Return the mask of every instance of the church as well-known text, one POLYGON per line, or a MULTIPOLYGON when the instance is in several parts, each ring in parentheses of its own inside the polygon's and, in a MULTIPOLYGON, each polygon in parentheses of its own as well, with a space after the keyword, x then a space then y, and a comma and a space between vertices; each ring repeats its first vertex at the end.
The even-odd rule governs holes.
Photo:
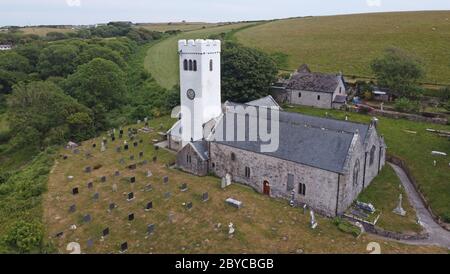
POLYGON ((180 66, 180 89, 181 105, 178 120, 167 133, 169 149, 177 151, 176 165, 180 169, 198 176, 214 175, 222 178, 228 177, 234 182, 249 186, 263 195, 286 199, 300 206, 306 205, 322 215, 332 217, 342 214, 377 175, 385 164, 386 146, 383 137, 378 134, 376 118, 367 124, 318 117, 284 111, 270 95, 244 104, 227 101, 221 103, 221 74, 220 67, 221 40, 198 40, 178 41, 178 50, 180 66))

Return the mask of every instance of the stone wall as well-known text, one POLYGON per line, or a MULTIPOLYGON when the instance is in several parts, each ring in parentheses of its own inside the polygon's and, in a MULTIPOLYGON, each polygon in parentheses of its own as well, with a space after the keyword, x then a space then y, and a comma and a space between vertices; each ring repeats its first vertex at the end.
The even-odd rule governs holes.
POLYGON ((177 167, 187 172, 200 176, 206 176, 208 172, 208 162, 201 159, 191 145, 187 145, 177 153, 176 163, 177 167), (190 157, 190 163, 186 160, 189 155, 190 157))
POLYGON ((332 172, 261 154, 235 148, 212 142, 210 145, 210 171, 220 177, 224 177, 226 173, 231 173, 233 182, 246 184, 262 194, 264 181, 270 182, 270 197, 284 198, 290 200, 292 190, 288 190, 287 184, 288 180, 288 174, 292 174, 294 178, 295 203, 299 205, 306 204, 311 207, 320 214, 331 217, 335 216, 336 208, 338 177, 337 173, 332 172), (305 196, 299 194, 299 183, 305 184, 306 188, 305 196), (245 176, 245 166, 250 167, 250 178, 245 176), (234 152, 235 160, 230 157, 234 152))
POLYGON ((327 109, 330 109, 332 106, 332 99, 333 95, 332 93, 320 92, 303 91, 293 90, 288 90, 290 94, 290 103, 292 104, 310 106, 327 109), (301 94, 300 98, 299 94, 301 94), (319 98, 320 95, 320 100, 319 98))
POLYGON ((369 115, 376 116, 380 116, 397 119, 405 119, 413 121, 422 122, 432 123, 446 125, 448 124, 448 120, 444 118, 434 118, 426 117, 414 114, 407 113, 403 113, 391 111, 385 111, 387 110, 382 111, 378 109, 374 109, 368 113, 369 115))

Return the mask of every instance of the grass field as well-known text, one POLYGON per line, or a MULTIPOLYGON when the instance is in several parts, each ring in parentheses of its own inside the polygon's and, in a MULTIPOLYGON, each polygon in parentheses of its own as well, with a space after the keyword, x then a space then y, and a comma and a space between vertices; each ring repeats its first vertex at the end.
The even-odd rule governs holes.
POLYGON ((57 32, 66 33, 72 32, 76 31, 68 28, 57 28, 37 27, 26 27, 19 30, 26 34, 35 34, 41 36, 45 36, 50 32, 57 32))
POLYGON ((167 88, 171 88, 179 82, 178 60, 177 49, 178 46, 177 41, 180 39, 195 39, 206 38, 211 35, 216 34, 225 33, 256 23, 240 23, 236 24, 232 24, 223 26, 214 27, 193 31, 186 32, 175 36, 172 36, 156 44, 148 50, 148 52, 144 62, 145 67, 162 87, 167 88))
POLYGON ((148 30, 164 32, 164 31, 173 30, 187 31, 198 30, 203 28, 207 28, 219 25, 218 23, 195 22, 184 22, 186 23, 178 22, 175 22, 171 23, 157 23, 139 24, 138 27, 142 27, 148 29, 148 30))
POLYGON ((416 221, 417 217, 414 209, 411 205, 403 188, 400 189, 401 182, 390 165, 386 165, 380 173, 366 189, 362 192, 358 198, 358 200, 369 203, 372 203, 376 209, 381 211, 381 215, 376 225, 386 230, 391 231, 406 233, 410 232, 417 233, 422 231, 422 227, 416 221), (403 217, 393 213, 392 210, 397 207, 398 199, 400 192, 403 196, 403 207, 407 213, 407 215, 403 217))
MULTIPOLYGON (((69 155, 68 160, 58 159, 49 175, 48 190, 43 201, 44 215, 44 222, 47 228, 47 240, 55 246, 60 253, 68 253, 66 247, 69 242, 79 242, 82 253, 118 253, 120 244, 127 241, 129 253, 293 253, 299 250, 306 253, 368 253, 365 248, 369 242, 375 241, 380 243, 382 253, 447 253, 443 248, 422 246, 410 246, 382 240, 365 234, 358 239, 351 235, 340 231, 330 219, 318 217, 319 227, 315 230, 309 229, 309 214, 303 214, 302 210, 289 207, 287 202, 266 197, 243 185, 234 184, 224 190, 220 188, 220 179, 212 177, 198 177, 173 169, 167 168, 165 164, 173 161, 175 155, 164 150, 155 150, 150 141, 156 137, 156 132, 148 135, 142 133, 138 136, 145 141, 136 148, 132 146, 128 152, 117 153, 114 148, 123 142, 117 139, 114 144, 108 143, 107 151, 101 153, 98 147, 92 153, 92 158, 86 159, 83 152, 92 150, 92 141, 85 142, 81 148, 81 153, 76 155, 64 149, 60 153, 69 155), (126 164, 130 164, 129 155, 137 155, 139 151, 144 151, 144 158, 150 160, 156 155, 158 159, 156 163, 152 161, 132 172, 118 162, 121 157, 127 158, 126 164), (233 197, 244 202, 244 207, 238 210, 225 204, 224 200, 229 197, 233 197), (100 168, 89 174, 82 172, 85 166, 92 166, 102 164, 100 168), (234 237, 228 238, 228 222, 233 222, 236 229, 234 237), (155 224, 154 235, 146 235, 147 224, 155 224), (126 194, 131 191, 135 192, 135 200, 126 202, 126 194), (201 194, 207 190, 210 198, 207 202, 201 202, 201 194), (153 209, 148 212, 144 211, 144 205, 153 200, 153 209), (92 218, 91 222, 83 224, 82 219, 85 214, 90 214, 92 218), (188 183, 188 190, 182 193, 178 187, 183 183, 188 183), (193 208, 189 211, 184 208, 183 203, 193 202, 193 208), (136 175, 136 184, 130 184, 126 178, 136 175), (108 206, 113 201, 118 207, 108 213, 108 206), (106 228, 110 228, 110 235, 102 238, 102 231, 106 228), (73 187, 79 187, 79 195, 73 196, 71 192, 73 187), (153 188, 149 193, 142 190, 150 182, 153 188), (69 205, 76 204, 76 212, 68 213, 69 205), (127 217, 129 213, 135 213, 134 221, 128 221, 127 217), (145 173, 149 169, 154 175, 150 178, 146 178, 145 173), (162 177, 169 176, 169 184, 163 184, 162 177), (115 182, 118 186, 118 192, 112 192, 112 186, 115 182), (89 190, 87 184, 92 179, 95 186, 89 190), (106 182, 100 183, 99 176, 107 176, 106 182), (167 191, 171 191, 171 197, 165 200, 164 195, 167 191), (92 199, 95 192, 99 193, 98 202, 92 199), (169 213, 174 213, 173 223, 169 222, 169 213), (93 247, 86 247, 89 239, 93 240, 93 247), (75 176, 71 183, 66 179, 69 175, 75 176), (120 170, 120 177, 114 177, 115 170, 120 170), (54 237, 61 231, 65 232, 62 237, 54 237), (76 230, 69 230, 73 223, 77 226, 76 230)), ((150 125, 158 131, 160 123, 167 129, 173 121, 164 117, 162 120, 151 120, 150 125)))
POLYGON ((244 45, 260 49, 271 54, 280 53, 288 55, 288 60, 283 69, 293 70, 303 63, 308 63, 313 71, 329 72, 336 73, 340 71, 347 75, 371 76, 370 63, 372 59, 380 55, 385 48, 393 46, 401 48, 411 52, 422 59, 427 73, 426 78, 422 81, 434 83, 450 83, 450 28, 450 11, 384 13, 336 16, 314 17, 280 20, 239 31, 235 37, 244 45))
POLYGON ((0 114, 0 133, 8 131, 9 128, 6 117, 6 114, 0 114))
MULTIPOLYGON (((449 131, 450 126, 432 124, 415 122, 401 119, 397 120, 383 117, 378 117, 379 121, 378 126, 379 132, 384 136, 388 147, 387 153, 397 156, 405 160, 413 175, 416 179, 420 189, 430 204, 434 212, 449 222, 450 218, 450 175, 448 163, 450 162, 450 156, 443 156, 439 157, 431 155, 431 151, 435 150, 439 151, 443 151, 450 155, 450 144, 448 140, 426 131, 427 128, 439 129, 449 131), (437 166, 433 167, 433 160, 437 160, 437 166), (406 131, 412 131, 417 133, 415 134, 406 131)), ((287 107, 286 110, 319 116, 325 116, 326 112, 331 117, 338 119, 344 119, 347 114, 350 121, 370 123, 371 116, 351 112, 347 112, 336 110, 328 110, 306 107, 297 107, 291 108, 287 107)))

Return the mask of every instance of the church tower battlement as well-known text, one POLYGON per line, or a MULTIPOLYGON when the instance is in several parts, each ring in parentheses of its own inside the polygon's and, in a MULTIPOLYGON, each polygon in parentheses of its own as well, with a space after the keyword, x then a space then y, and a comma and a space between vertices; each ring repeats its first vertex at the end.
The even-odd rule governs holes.
POLYGON ((221 40, 210 40, 198 39, 196 40, 179 40, 178 45, 180 77, 181 122, 183 146, 191 140, 195 141, 203 139, 203 124, 217 117, 221 114, 221 64, 220 60, 221 44, 221 40))

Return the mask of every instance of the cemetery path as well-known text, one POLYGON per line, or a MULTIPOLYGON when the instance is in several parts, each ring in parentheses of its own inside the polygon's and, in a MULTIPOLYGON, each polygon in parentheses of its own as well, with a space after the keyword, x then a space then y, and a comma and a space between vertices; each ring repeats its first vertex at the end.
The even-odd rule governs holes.
POLYGON ((392 167, 399 178, 401 182, 404 187, 409 200, 411 204, 414 208, 416 212, 419 221, 429 235, 429 239, 419 240, 405 240, 399 241, 404 243, 413 244, 425 244, 438 245, 450 249, 450 232, 441 227, 433 218, 421 199, 418 193, 412 183, 407 176, 403 169, 395 164, 389 163, 392 167))

